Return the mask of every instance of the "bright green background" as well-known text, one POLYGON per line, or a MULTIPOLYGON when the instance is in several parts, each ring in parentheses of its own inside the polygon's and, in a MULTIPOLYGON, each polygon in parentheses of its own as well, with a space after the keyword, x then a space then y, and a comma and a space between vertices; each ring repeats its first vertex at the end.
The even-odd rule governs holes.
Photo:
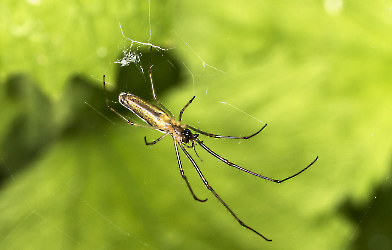
MULTIPOLYGON (((160 101, 176 114, 194 94, 196 99, 184 114, 183 121, 213 133, 232 135, 248 135, 258 130, 265 123, 269 124, 260 135, 248 141, 203 139, 206 144, 223 156, 244 167, 273 178, 284 178, 306 166, 318 155, 317 163, 298 177, 280 185, 261 180, 228 167, 197 147, 202 162, 195 156, 196 161, 212 186, 243 221, 273 241, 267 242, 248 230, 242 228, 205 188, 190 164, 182 154, 185 171, 197 196, 210 199, 204 204, 194 201, 180 176, 171 139, 167 138, 153 146, 144 146, 143 136, 153 140, 161 135, 157 132, 131 127, 105 107, 102 83, 103 73, 111 85, 109 99, 114 101, 121 90, 151 97, 149 84, 133 65, 125 69, 113 63, 127 44, 119 27, 120 22, 125 36, 146 43, 149 37, 148 1, 7 1, 0 2, 0 106, 0 249, 392 249, 391 135, 392 85, 392 1, 344 1, 340 9, 333 11, 335 1, 151 1, 152 43, 165 48, 174 48, 162 54, 153 52, 153 76, 160 101), (210 65, 203 68, 203 61, 210 65)), ((141 48, 143 68, 148 69, 148 48, 141 48)), ((116 103, 115 109, 137 120, 116 103)))

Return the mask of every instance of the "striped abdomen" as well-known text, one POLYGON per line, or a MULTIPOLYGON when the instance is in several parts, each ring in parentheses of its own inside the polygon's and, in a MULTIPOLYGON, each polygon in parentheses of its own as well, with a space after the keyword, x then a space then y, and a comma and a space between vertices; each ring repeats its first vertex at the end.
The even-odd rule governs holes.
POLYGON ((164 131, 166 126, 171 124, 171 119, 163 110, 152 104, 132 94, 123 92, 119 96, 119 102, 125 107, 131 111, 148 124, 161 130, 164 131))

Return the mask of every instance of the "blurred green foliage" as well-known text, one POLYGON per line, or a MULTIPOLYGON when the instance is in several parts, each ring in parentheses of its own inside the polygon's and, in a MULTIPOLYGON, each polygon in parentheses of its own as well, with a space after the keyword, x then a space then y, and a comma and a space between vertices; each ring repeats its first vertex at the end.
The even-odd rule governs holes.
MULTIPOLYGON (((151 41, 148 0, 130 1, 6 1, 0 2, 0 181, 0 249, 392 249, 391 214, 391 119, 392 1, 341 1, 337 0, 284 2, 268 1, 151 1, 151 41), (150 54, 148 46, 140 46, 143 72, 133 65, 123 68, 114 63, 130 43, 129 39, 156 44, 168 51, 152 50, 153 76, 158 97, 175 115, 193 95, 197 97, 184 114, 183 121, 213 134, 246 135, 256 131, 265 123, 269 124, 261 134, 248 141, 202 139, 208 146, 239 165, 261 174, 280 179, 298 171, 319 156, 317 163, 301 175, 282 185, 267 182, 230 168, 197 147, 196 161, 212 186, 243 221, 273 241, 267 242, 239 225, 205 188, 185 156, 181 155, 187 176, 197 196, 209 199, 205 204, 194 201, 180 175, 171 139, 167 138, 153 146, 144 146, 143 136, 152 141, 161 135, 156 131, 132 127, 106 108, 102 83, 104 73, 109 83, 108 98, 114 102, 121 91, 131 92, 151 101, 150 87, 147 74, 150 54)), ((136 117, 113 102, 114 109, 137 121, 136 117)))

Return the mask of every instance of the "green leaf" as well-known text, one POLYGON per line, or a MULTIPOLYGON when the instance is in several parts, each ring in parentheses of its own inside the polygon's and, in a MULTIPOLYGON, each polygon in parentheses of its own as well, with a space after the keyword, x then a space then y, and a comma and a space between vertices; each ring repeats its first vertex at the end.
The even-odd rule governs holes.
POLYGON ((0 89, 0 249, 316 249, 385 249, 392 235, 389 214, 391 203, 386 194, 390 194, 391 110, 391 3, 383 1, 347 2, 334 1, 285 3, 252 1, 248 2, 228 1, 221 3, 202 1, 185 2, 163 1, 135 1, 111 1, 47 2, 39 1, 3 1, 0 5, 0 89), (204 203, 194 201, 180 174, 171 138, 167 137, 154 146, 145 146, 143 136, 151 141, 163 135, 150 129, 132 127, 106 107, 101 75, 106 75, 109 104, 119 113, 141 124, 137 117, 116 102, 119 92, 131 92, 150 101, 152 97, 148 73, 150 57, 149 46, 134 42, 131 47, 141 58, 141 63, 122 68, 114 62, 122 57, 122 52, 131 42, 136 41, 153 44, 169 50, 152 49, 152 75, 159 100, 178 117, 178 113, 194 94, 195 99, 185 112, 182 121, 209 133, 237 136, 251 135, 267 123, 265 130, 249 140, 213 139, 199 135, 200 139, 217 153, 242 167, 271 178, 282 179, 299 171, 319 156, 315 164, 300 175, 283 184, 268 182, 229 167, 198 147, 189 151, 212 187, 244 223, 274 241, 267 242, 238 223, 205 187, 185 155, 180 154, 186 175, 197 197, 209 200, 204 203))

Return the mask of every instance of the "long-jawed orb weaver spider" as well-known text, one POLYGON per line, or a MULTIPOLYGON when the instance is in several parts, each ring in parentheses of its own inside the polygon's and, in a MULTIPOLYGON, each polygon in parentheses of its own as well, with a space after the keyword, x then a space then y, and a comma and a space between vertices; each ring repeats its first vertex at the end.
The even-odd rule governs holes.
POLYGON ((198 138, 199 134, 214 138, 243 139, 248 139, 260 133, 266 127, 267 123, 257 132, 249 136, 238 137, 232 136, 226 136, 218 135, 202 131, 189 125, 181 123, 182 116, 184 111, 192 102, 195 98, 195 96, 192 97, 179 113, 179 118, 177 121, 173 114, 165 107, 157 99, 153 84, 152 74, 151 53, 150 60, 149 75, 153 96, 157 105, 152 104, 132 94, 123 92, 118 97, 120 103, 126 108, 132 112, 150 126, 145 126, 134 123, 119 113, 110 106, 108 102, 105 85, 105 74, 103 77, 104 90, 107 107, 131 125, 141 127, 153 128, 165 134, 154 141, 150 142, 144 137, 145 145, 153 145, 168 135, 172 136, 177 159, 181 175, 189 189, 194 199, 201 202, 207 201, 207 199, 199 199, 194 193, 184 173, 178 149, 179 146, 196 170, 208 190, 210 190, 219 201, 240 224, 242 226, 256 233, 267 241, 271 241, 255 230, 247 225, 241 220, 237 216, 221 198, 209 184, 194 160, 185 148, 195 148, 195 142, 212 155, 224 163, 247 173, 275 183, 281 183, 290 179, 298 175, 315 163, 318 157, 306 167, 297 173, 284 179, 279 180, 260 175, 237 165, 224 158, 216 153, 208 147, 198 138))

